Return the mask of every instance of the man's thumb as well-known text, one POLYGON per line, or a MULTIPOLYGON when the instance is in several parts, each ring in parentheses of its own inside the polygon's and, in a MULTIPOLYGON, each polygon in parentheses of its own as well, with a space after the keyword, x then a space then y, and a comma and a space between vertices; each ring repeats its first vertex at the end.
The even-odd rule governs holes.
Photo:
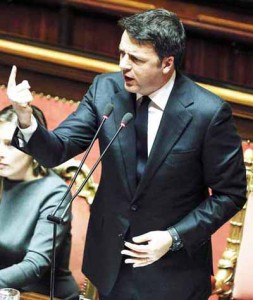
POLYGON ((149 233, 146 233, 135 237, 133 237, 133 241, 136 243, 141 243, 149 241, 151 238, 149 233))

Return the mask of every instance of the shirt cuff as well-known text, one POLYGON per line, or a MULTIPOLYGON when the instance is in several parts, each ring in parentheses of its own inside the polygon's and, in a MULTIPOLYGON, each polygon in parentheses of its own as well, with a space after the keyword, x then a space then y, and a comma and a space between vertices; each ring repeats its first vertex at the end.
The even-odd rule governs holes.
MULTIPOLYGON (((31 125, 29 127, 25 128, 20 128, 20 127, 17 121, 17 127, 18 127, 20 132, 22 136, 22 141, 28 143, 31 137, 36 130, 38 126, 38 124, 36 119, 32 114, 31 119, 31 125)), ((22 147, 21 143, 20 146, 22 147)), ((20 139, 19 142, 20 144, 20 139)))

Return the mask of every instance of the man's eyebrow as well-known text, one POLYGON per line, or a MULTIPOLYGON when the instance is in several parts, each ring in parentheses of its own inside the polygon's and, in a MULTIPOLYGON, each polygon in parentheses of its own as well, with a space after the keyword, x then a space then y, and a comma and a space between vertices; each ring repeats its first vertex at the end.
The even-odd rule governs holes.
POLYGON ((126 52, 119 44, 118 50, 119 52, 123 52, 128 54, 129 57, 139 60, 144 60, 143 57, 139 56, 138 53, 136 53, 126 52))

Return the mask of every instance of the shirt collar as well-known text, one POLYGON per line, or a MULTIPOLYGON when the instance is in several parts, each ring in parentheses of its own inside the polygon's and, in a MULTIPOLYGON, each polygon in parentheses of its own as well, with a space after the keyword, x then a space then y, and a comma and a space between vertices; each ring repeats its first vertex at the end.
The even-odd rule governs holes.
MULTIPOLYGON (((174 71, 171 77, 168 82, 159 89, 149 95, 148 95, 151 100, 162 110, 164 110, 166 106, 168 100, 175 82, 176 75, 176 71, 174 71)), ((144 95, 142 95, 138 93, 136 95, 136 99, 137 101, 144 95)))

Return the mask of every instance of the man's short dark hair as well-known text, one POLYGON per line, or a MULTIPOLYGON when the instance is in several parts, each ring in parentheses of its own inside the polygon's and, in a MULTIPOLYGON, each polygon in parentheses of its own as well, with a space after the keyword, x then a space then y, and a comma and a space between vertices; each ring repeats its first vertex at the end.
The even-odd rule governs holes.
POLYGON ((185 31, 182 23, 176 14, 172 12, 168 11, 164 9, 154 9, 135 14, 131 16, 120 19, 118 22, 122 29, 127 31, 127 33, 141 44, 147 43, 151 43, 160 59, 162 61, 163 58, 169 56, 173 56, 175 61, 175 67, 178 68, 181 64, 185 48, 185 31))

